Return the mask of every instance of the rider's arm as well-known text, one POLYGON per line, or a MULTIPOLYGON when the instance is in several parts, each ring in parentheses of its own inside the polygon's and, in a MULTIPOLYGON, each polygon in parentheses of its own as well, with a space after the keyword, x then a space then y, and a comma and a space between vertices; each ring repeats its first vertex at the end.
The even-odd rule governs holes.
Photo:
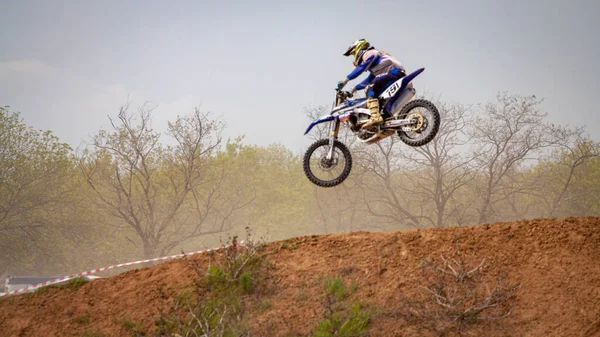
POLYGON ((348 80, 352 80, 356 78, 366 70, 370 68, 371 64, 377 60, 380 57, 376 55, 373 55, 356 67, 347 77, 348 80))
POLYGON ((370 75, 361 82, 355 86, 355 91, 361 90, 363 89, 372 82, 375 77, 373 74, 368 74, 370 75))

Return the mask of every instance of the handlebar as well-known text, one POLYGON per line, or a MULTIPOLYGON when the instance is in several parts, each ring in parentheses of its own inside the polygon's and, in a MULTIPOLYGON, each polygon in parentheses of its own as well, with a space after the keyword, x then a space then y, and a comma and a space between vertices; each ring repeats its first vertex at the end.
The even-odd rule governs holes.
POLYGON ((342 89, 335 89, 337 92, 337 96, 338 96, 344 100, 348 98, 350 98, 354 95, 350 92, 341 90, 342 89))

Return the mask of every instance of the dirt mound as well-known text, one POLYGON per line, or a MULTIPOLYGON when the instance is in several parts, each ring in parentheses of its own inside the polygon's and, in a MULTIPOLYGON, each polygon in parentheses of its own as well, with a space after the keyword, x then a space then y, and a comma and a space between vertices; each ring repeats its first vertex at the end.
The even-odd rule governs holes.
MULTIPOLYGON (((271 277, 275 288, 261 301, 268 303, 249 312, 253 336, 296 336, 310 333, 323 313, 323 276, 328 275, 342 275, 357 285, 352 297, 367 303, 375 311, 368 329, 370 336, 423 336, 425 332, 419 331, 404 318, 401 297, 416 293, 422 281, 420 267, 428 258, 436 258, 459 247, 464 255, 487 259, 491 269, 504 272, 506 280, 520 284, 512 313, 503 322, 500 328, 485 330, 485 336, 600 336, 600 218, 545 219, 469 227, 377 233, 362 232, 302 237, 269 244, 264 253, 272 263, 271 277)), ((81 336, 93 332, 102 333, 106 336, 130 336, 126 322, 138 324, 151 336, 156 318, 170 307, 176 294, 193 283, 198 276, 188 261, 176 260, 149 268, 131 271, 120 275, 87 283, 76 289, 49 288, 41 292, 0 298, 0 336, 81 336)), ((205 268, 211 257, 198 255, 192 259, 205 268)))

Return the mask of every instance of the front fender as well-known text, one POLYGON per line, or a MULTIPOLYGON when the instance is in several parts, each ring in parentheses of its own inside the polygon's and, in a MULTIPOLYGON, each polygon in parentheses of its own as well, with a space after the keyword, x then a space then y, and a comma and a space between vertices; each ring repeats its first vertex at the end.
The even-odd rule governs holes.
POLYGON ((328 116, 324 116, 310 123, 304 134, 305 135, 316 125, 321 123, 331 121, 337 118, 331 115, 326 115, 328 116))

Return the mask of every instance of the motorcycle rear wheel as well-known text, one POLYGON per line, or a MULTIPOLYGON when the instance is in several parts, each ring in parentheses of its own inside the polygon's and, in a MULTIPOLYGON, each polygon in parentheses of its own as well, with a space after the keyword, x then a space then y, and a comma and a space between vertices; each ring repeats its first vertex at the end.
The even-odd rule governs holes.
POLYGON ((412 131, 397 130, 397 134, 402 142, 410 146, 417 147, 422 146, 430 142, 438 133, 440 125, 440 115, 436 106, 432 103, 423 99, 417 99, 406 104, 398 114, 397 119, 415 118, 420 122, 415 126, 414 126, 412 131), (425 109, 425 113, 420 112, 419 109, 425 109))
POLYGON ((306 175, 309 180, 316 185, 322 187, 332 187, 340 184, 349 176, 352 166, 352 158, 349 149, 342 143, 336 140, 334 142, 334 154, 332 160, 327 160, 326 156, 329 149, 329 139, 322 139, 313 143, 307 150, 304 155, 303 162, 303 168, 306 175), (337 167, 340 159, 344 159, 344 164, 340 173, 331 175, 331 179, 318 178, 314 171, 318 168, 324 171, 331 171, 337 167), (310 164, 316 161, 317 167, 313 169, 310 164), (323 151, 319 154, 317 150, 323 151))

